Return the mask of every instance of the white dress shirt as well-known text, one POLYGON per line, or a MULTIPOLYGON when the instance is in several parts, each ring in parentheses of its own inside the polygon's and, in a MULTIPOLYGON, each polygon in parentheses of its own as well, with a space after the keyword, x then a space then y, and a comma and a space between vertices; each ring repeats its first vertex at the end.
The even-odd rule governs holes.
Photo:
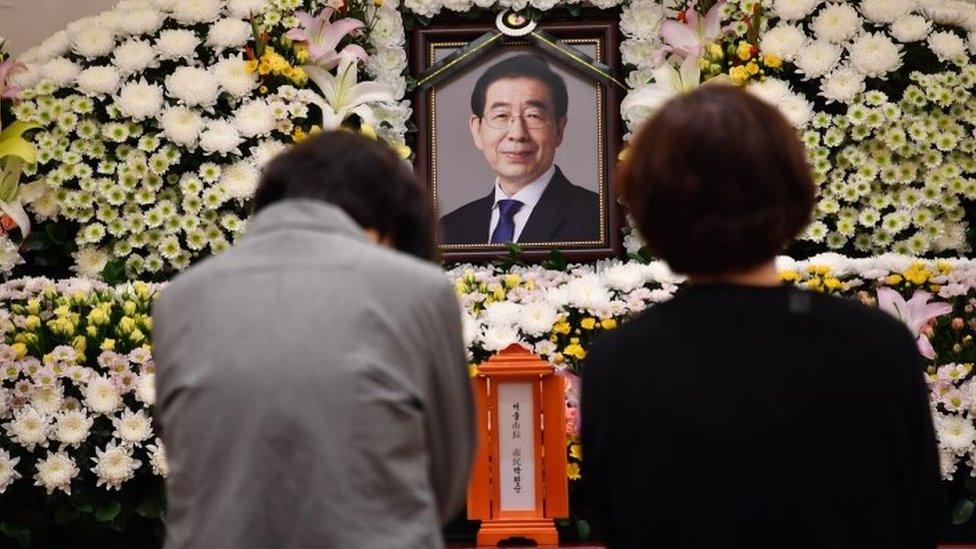
POLYGON ((555 172, 555 166, 553 163, 540 177, 521 189, 512 196, 507 196, 496 179, 494 199, 488 236, 489 242, 500 218, 498 204, 499 200, 510 199, 519 201, 524 204, 513 217, 514 225, 514 234, 513 241, 518 242, 522 231, 533 210, 550 182, 555 172))

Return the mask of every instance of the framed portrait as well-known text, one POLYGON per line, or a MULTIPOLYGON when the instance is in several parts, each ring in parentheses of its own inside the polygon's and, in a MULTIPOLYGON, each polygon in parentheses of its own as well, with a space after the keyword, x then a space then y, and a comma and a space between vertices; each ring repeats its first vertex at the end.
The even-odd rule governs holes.
MULTIPOLYGON (((611 173, 622 143, 619 125, 619 89, 593 76, 583 64, 553 53, 533 40, 500 35, 481 51, 476 47, 495 26, 488 21, 436 24, 413 31, 413 59, 418 75, 432 67, 450 67, 454 60, 464 58, 464 64, 415 94, 414 120, 418 128, 416 170, 428 184, 437 214, 438 241, 443 258, 450 261, 478 261, 506 254, 506 243, 516 243, 529 261, 546 258, 554 248, 574 262, 618 255, 621 247, 621 215, 611 189, 611 173)), ((542 23, 537 27, 581 59, 592 59, 611 66, 618 57, 616 21, 589 21, 580 23, 570 21, 542 23)))

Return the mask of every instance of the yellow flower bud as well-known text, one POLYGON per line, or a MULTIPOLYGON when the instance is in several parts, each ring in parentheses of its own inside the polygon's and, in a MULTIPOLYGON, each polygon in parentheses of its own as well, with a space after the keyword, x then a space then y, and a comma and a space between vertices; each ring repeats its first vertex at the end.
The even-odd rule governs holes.
POLYGON ((87 345, 87 339, 83 336, 78 336, 73 339, 72 346, 80 355, 84 355, 87 345))
POLYGON ((505 289, 500 285, 494 285, 493 296, 495 299, 500 301, 505 299, 506 295, 505 289))
POLYGON ((708 50, 711 58, 716 59, 721 59, 724 57, 724 53, 722 49, 718 44, 714 43, 709 43, 708 50))
POLYGON ((31 316, 26 317, 24 321, 24 327, 29 330, 35 331, 40 327, 41 323, 40 318, 34 315, 29 315, 31 316))
POLYGON ((766 54, 763 59, 764 64, 769 67, 774 68, 780 68, 782 65, 782 59, 778 56, 774 54, 766 54))
POLYGON ((521 282, 521 277, 517 274, 511 273, 504 276, 503 279, 505 286, 510 289, 514 288, 519 286, 521 282))
POLYGON ((603 329, 608 330, 615 329, 618 324, 616 320, 612 318, 606 318, 601 321, 601 325, 603 329))
POLYGON ((94 337, 96 336, 98 331, 96 327, 92 325, 89 325, 86 330, 87 335, 90 337, 94 337))
POLYGON ((106 338, 100 346, 100 350, 107 351, 115 351, 115 340, 110 338, 106 338))
POLYGON ((746 69, 750 75, 754 75, 758 73, 760 69, 758 65, 754 62, 751 62, 746 65, 746 69))
POLYGON ((117 333, 125 335, 131 333, 135 328, 135 324, 134 320, 130 317, 124 315, 119 321, 116 329, 117 333))
POLYGON ((884 279, 885 284, 894 286, 899 284, 904 280, 901 276, 897 274, 892 274, 884 279))
POLYGON ((27 348, 25 344, 20 342, 18 342, 11 345, 11 350, 13 350, 17 359, 21 359, 25 357, 27 353, 27 348))
POLYGON ((135 327, 129 335, 129 339, 133 344, 138 344, 145 340, 145 336, 142 331, 135 327))
POLYGON ((122 308, 124 315, 131 316, 135 314, 137 306, 135 302, 126 300, 124 303, 122 308))
POLYGON ((596 319, 590 317, 586 317, 581 320, 580 324, 583 329, 587 330, 591 330, 595 327, 596 323, 596 319))
POLYGON ((746 42, 740 42, 738 47, 736 53, 739 58, 744 61, 748 61, 753 55, 753 50, 754 46, 746 42))
POLYGON ((30 299, 27 303, 26 312, 31 315, 39 315, 40 311, 40 304, 39 300, 35 299, 30 299))

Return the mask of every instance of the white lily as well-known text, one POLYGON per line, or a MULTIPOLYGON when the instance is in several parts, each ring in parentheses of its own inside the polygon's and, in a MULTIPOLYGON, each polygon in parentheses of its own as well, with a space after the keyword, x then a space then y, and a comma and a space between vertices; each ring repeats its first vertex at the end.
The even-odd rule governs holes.
POLYGON ((369 102, 394 101, 394 91, 390 86, 377 82, 358 82, 358 60, 356 56, 342 55, 335 74, 320 66, 310 65, 303 67, 310 79, 314 82, 321 92, 313 101, 322 111, 322 128, 326 130, 337 129, 345 119, 369 102))
POLYGON ((692 56, 685 59, 678 70, 667 61, 653 71, 653 82, 628 94, 622 102, 621 110, 625 112, 639 109, 646 114, 650 114, 660 108, 665 102, 679 94, 692 90, 699 86, 701 82, 701 71, 699 65, 699 58, 692 56))

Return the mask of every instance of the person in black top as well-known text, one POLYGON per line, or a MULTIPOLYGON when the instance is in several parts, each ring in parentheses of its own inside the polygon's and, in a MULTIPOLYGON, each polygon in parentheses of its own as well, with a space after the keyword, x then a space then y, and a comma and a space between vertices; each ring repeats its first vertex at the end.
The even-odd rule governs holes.
POLYGON ((852 301, 780 285, 773 258, 809 221, 816 191, 796 132, 776 109, 736 88, 708 85, 668 102, 639 132, 619 173, 619 190, 652 251, 690 279, 671 301, 653 307, 595 343, 584 367, 582 396, 583 476, 597 529, 613 548, 774 547, 870 548, 935 547, 942 506, 936 441, 919 353, 907 328, 889 315, 852 301))

